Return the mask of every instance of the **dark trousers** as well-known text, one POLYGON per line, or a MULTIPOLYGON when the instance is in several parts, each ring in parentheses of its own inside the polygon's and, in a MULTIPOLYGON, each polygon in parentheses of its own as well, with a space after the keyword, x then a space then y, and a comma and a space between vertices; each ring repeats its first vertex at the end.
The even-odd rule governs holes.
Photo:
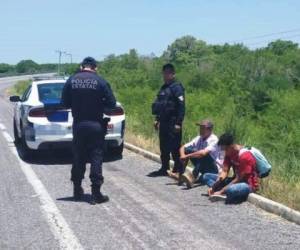
POLYGON ((99 122, 85 121, 73 124, 73 150, 74 160, 71 172, 71 180, 76 184, 80 184, 84 176, 86 168, 86 163, 89 162, 91 163, 90 174, 89 176, 93 186, 102 186, 104 179, 102 173, 103 152, 104 142, 104 132, 102 127, 99 122))
POLYGON ((160 122, 159 136, 160 142, 160 148, 161 156, 162 168, 166 170, 170 169, 169 168, 170 154, 172 154, 172 157, 174 161, 174 168, 173 172, 176 172, 183 173, 184 169, 183 170, 183 165, 180 159, 179 148, 180 150, 182 137, 182 132, 175 132, 175 123, 171 121, 167 121, 165 122, 160 122))
MULTIPOLYGON (((201 174, 200 180, 202 180, 204 174, 207 173, 213 173, 217 174, 218 172, 218 168, 216 162, 209 154, 205 156, 200 158, 192 158, 190 159, 194 166, 193 172, 192 173, 196 179, 201 172, 201 174)), ((191 146, 185 148, 185 153, 188 154, 193 153, 197 151, 197 149, 191 146)))

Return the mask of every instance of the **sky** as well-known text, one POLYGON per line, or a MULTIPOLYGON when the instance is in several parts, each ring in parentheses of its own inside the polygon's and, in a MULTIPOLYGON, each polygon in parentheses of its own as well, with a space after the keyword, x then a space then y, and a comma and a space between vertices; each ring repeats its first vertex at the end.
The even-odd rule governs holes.
MULTIPOLYGON (((74 62, 79 62, 86 56, 92 56, 99 60, 110 54, 124 54, 134 47, 140 55, 149 55, 153 53, 158 56, 176 39, 186 35, 191 35, 210 44, 218 44, 242 42, 251 48, 266 46, 268 42, 281 38, 300 43, 300 1, 294 0, 126 0, 38 0, 0 0, 0 21, 1 25, 0 34, 0 62, 14 64, 24 59, 31 59, 39 63, 57 63, 59 54, 54 51, 59 50, 71 53, 74 62), (251 38, 269 34, 275 35, 258 38, 251 38)), ((70 56, 63 55, 62 62, 70 62, 70 56)))

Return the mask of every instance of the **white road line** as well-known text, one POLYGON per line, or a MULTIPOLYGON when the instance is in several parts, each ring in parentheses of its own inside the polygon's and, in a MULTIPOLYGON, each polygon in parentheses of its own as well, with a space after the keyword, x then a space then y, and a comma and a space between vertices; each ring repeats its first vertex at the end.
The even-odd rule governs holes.
MULTIPOLYGON (((60 212, 44 186, 33 170, 31 166, 20 159, 17 151, 15 147, 9 147, 13 154, 15 155, 19 162, 19 164, 28 181, 32 186, 37 196, 39 197, 41 205, 41 210, 46 218, 51 230, 55 237, 59 242, 61 249, 71 249, 69 250, 78 249, 83 249, 83 248, 79 241, 70 228, 64 218, 60 212)), ((12 137, 5 131, 1 130, 2 134, 9 144, 13 141, 12 137)), ((0 123, 0 127, 6 127, 0 123)))
POLYGON ((4 125, 0 123, 0 130, 6 130, 6 129, 5 125, 4 125))
POLYGON ((13 138, 11 137, 7 131, 3 130, 4 131, 1 131, 4 137, 9 144, 14 142, 13 138))

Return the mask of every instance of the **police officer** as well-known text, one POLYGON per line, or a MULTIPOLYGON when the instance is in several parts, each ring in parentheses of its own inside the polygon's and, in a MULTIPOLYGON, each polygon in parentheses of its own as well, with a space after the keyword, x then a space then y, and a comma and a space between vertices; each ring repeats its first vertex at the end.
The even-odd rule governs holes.
POLYGON ((154 124, 155 129, 159 131, 159 135, 162 167, 156 171, 152 172, 147 175, 151 177, 162 176, 166 176, 169 169, 170 154, 171 152, 175 165, 172 171, 181 174, 183 173, 183 165, 180 159, 179 150, 181 145, 182 133, 182 125, 185 113, 185 104, 184 89, 181 83, 175 79, 175 67, 170 63, 163 65, 162 71, 164 83, 159 92, 156 99, 152 105, 152 112, 156 117, 154 124))
POLYGON ((73 117, 73 140, 74 160, 71 172, 71 180, 74 186, 73 194, 75 200, 80 200, 84 192, 81 184, 85 173, 87 160, 91 163, 90 175, 92 196, 91 203, 93 204, 105 202, 109 200, 108 196, 101 194, 100 189, 104 179, 102 173, 103 151, 105 132, 106 128, 104 124, 103 115, 104 109, 110 109, 114 108, 116 104, 116 100, 108 83, 96 73, 97 68, 97 64, 95 59, 91 57, 86 57, 81 64, 80 71, 69 78, 64 87, 62 95, 62 102, 65 107, 71 108, 73 117))

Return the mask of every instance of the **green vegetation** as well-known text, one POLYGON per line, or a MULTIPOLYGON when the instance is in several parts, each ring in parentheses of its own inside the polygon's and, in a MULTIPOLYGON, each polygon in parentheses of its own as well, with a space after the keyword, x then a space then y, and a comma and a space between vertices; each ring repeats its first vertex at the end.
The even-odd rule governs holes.
POLYGON ((11 65, 3 63, 0 63, 0 74, 9 73, 7 72, 12 72, 14 71, 14 67, 11 65))
MULTIPOLYGON (((0 63, 0 77, 3 76, 7 76, 21 74, 28 74, 41 73, 56 72, 57 70, 57 64, 38 64, 35 62, 31 60, 23 60, 21 61, 15 65, 11 65, 3 63, 0 63)), ((64 63, 66 64, 61 64, 61 67, 62 75, 68 75, 78 69, 78 64, 71 63, 64 63)))
POLYGON ((265 49, 250 50, 241 44, 233 45, 208 45, 203 41, 188 36, 178 39, 170 45, 161 57, 146 56, 139 56, 135 50, 130 50, 128 54, 117 56, 111 55, 101 62, 99 73, 109 80, 117 94, 118 100, 123 103, 127 112, 127 132, 131 134, 130 138, 144 137, 144 143, 152 142, 157 135, 152 127, 151 104, 162 82, 161 75, 161 66, 168 61, 174 63, 177 69, 177 78, 185 85, 187 111, 184 126, 184 142, 197 135, 197 128, 194 124, 197 120, 208 117, 215 122, 217 135, 229 130, 236 135, 238 141, 247 145, 252 145, 262 150, 273 164, 274 168, 271 177, 263 180, 261 194, 300 210, 300 135, 300 50, 297 45, 289 41, 276 41, 269 44, 265 49))
POLYGON ((33 61, 31 60, 23 60, 21 61, 17 64, 15 68, 17 73, 34 73, 38 72, 39 68, 39 65, 33 61))
POLYGON ((22 95, 31 83, 31 80, 21 80, 16 83, 18 84, 16 84, 9 89, 9 94, 12 95, 17 95, 22 96, 22 95))

